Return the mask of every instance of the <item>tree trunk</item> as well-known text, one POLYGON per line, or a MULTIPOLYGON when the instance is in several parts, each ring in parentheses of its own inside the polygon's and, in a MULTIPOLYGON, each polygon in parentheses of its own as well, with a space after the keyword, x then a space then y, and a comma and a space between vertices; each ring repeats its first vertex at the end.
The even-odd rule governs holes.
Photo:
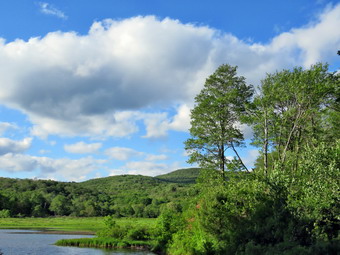
POLYGON ((264 128, 264 142, 263 147, 264 159, 264 167, 265 175, 269 174, 268 173, 268 130, 267 115, 267 111, 265 110, 264 128))
POLYGON ((297 127, 298 127, 298 123, 302 114, 301 108, 299 107, 297 116, 296 117, 292 128, 289 133, 287 141, 284 149, 282 153, 281 164, 283 165, 286 159, 286 155, 288 150, 288 148, 292 140, 293 134, 297 127))
POLYGON ((235 148, 232 142, 230 143, 231 145, 231 147, 235 153, 240 162, 246 171, 249 172, 248 168, 246 167, 238 153, 235 148))

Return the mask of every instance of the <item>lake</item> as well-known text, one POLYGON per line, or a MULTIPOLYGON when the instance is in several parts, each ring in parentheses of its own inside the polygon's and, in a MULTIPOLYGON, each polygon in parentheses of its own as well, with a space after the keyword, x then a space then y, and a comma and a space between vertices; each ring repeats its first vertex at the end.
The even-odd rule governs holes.
POLYGON ((38 231, 28 230, 13 230, 0 229, 0 251, 5 255, 151 255, 155 253, 142 251, 120 250, 112 250, 89 248, 67 247, 62 247, 53 245, 57 240, 64 239, 81 238, 90 236, 78 235, 52 234, 42 234, 38 231))

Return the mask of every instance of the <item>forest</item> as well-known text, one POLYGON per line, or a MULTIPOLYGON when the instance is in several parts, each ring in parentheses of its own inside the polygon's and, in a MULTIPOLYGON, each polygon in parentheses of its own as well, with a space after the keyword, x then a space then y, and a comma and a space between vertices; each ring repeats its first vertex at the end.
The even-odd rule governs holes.
POLYGON ((193 197, 196 193, 195 189, 193 185, 199 173, 199 169, 193 168, 178 170, 165 175, 154 177, 150 177, 138 175, 125 175, 94 179, 79 183, 73 182, 61 182, 49 180, 16 179, 4 178, 0 178, 0 217, 4 218, 11 217, 37 217, 60 216, 88 217, 114 215, 115 218, 126 217, 135 217, 154 218, 158 217, 163 207, 174 207, 179 211, 189 198, 193 197))
POLYGON ((103 216, 107 228, 97 233, 98 238, 112 238, 116 244, 120 240, 147 242, 149 249, 161 254, 183 255, 204 254, 237 254, 241 255, 304 254, 337 254, 340 249, 340 184, 340 74, 328 72, 328 64, 318 63, 307 69, 297 67, 266 75, 257 87, 247 84, 245 77, 237 75, 237 68, 226 64, 220 66, 206 81, 202 90, 195 98, 195 105, 191 112, 190 138, 183 144, 189 155, 189 163, 197 164, 200 168, 181 170, 156 178, 139 176, 120 176, 95 179, 80 183, 66 183, 47 181, 0 179, 1 217, 20 216, 42 217, 52 215, 103 216), (239 149, 246 146, 243 126, 252 128, 251 144, 257 147, 260 153, 253 168, 249 169, 240 155, 239 149), (120 226, 114 218, 131 217, 158 217, 155 226, 138 228, 120 226))

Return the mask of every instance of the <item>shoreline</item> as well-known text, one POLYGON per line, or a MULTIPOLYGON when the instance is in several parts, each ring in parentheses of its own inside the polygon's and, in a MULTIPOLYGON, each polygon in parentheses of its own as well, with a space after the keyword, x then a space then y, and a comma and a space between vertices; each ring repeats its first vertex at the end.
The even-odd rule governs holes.
MULTIPOLYGON (((95 234, 95 232, 87 231, 76 231, 72 230, 68 231, 64 230, 44 229, 35 229, 29 228, 25 229, 21 228, 20 229, 16 229, 19 231, 13 232, 10 233, 17 234, 48 234, 67 235, 85 235, 94 236, 95 234), (30 230, 35 231, 33 232, 23 232, 19 230, 30 230)), ((14 228, 9 229, 12 230, 17 230, 14 228)), ((5 230, 7 229, 2 229, 5 230)))
POLYGON ((54 245, 60 246, 79 247, 94 248, 117 249, 127 249, 145 251, 149 251, 154 253, 152 250, 153 244, 149 241, 143 241, 123 240, 119 240, 114 238, 98 237, 94 237, 92 238, 67 239, 62 239, 57 241, 54 245))

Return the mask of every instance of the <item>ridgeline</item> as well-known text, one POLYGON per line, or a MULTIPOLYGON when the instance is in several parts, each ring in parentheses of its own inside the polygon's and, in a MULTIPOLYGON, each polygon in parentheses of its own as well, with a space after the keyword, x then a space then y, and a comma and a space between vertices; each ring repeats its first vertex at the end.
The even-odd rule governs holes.
POLYGON ((195 191, 193 185, 200 172, 198 168, 191 168, 187 169, 182 169, 163 175, 153 177, 138 175, 127 175, 113 176, 93 179, 79 183, 73 182, 61 182, 49 180, 16 179, 6 178, 0 178, 0 217, 36 217, 59 216, 75 216, 82 217, 114 215, 117 217, 139 217, 154 218, 159 216, 162 207, 167 206, 177 207, 179 211, 185 205, 187 198, 195 195, 195 191))

